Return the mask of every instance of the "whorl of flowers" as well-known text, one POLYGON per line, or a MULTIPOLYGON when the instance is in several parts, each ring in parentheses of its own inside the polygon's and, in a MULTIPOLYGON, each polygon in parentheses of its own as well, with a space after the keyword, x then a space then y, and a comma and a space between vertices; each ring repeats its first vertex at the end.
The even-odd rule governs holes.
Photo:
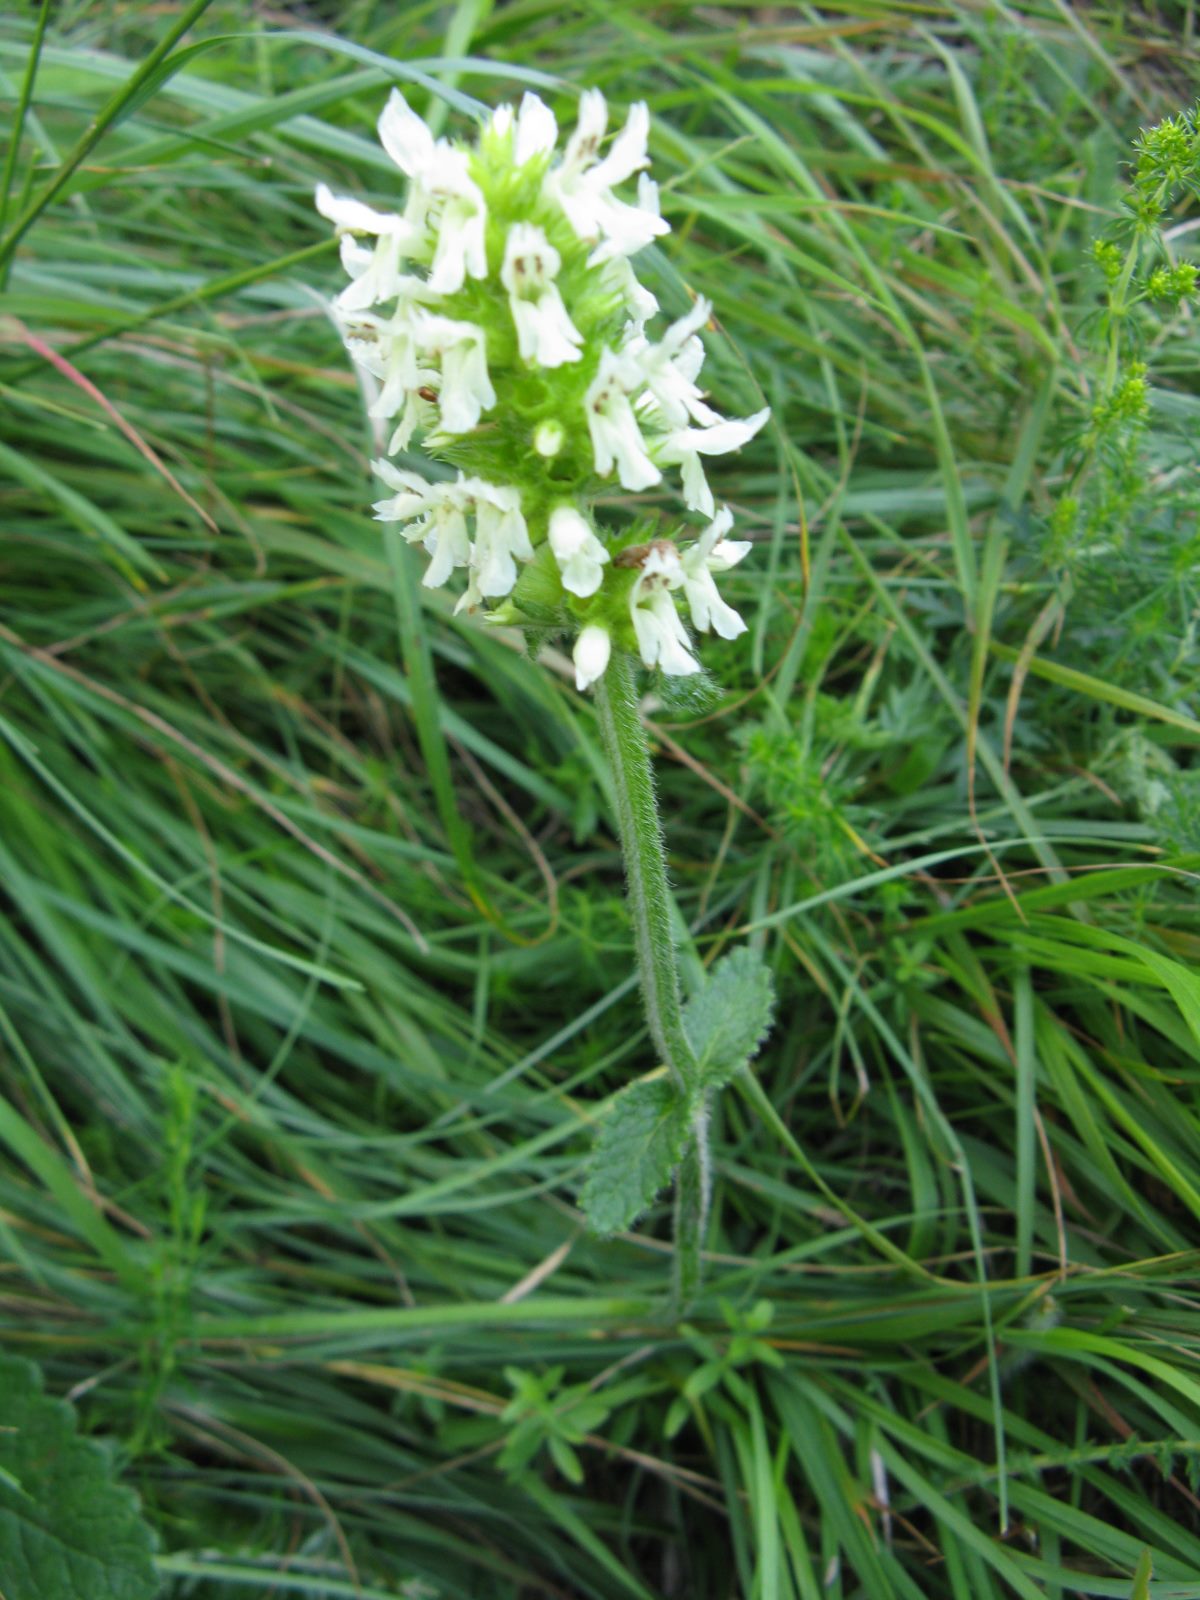
POLYGON ((696 382, 706 353, 698 336, 712 309, 702 298, 655 341, 645 330, 659 306, 631 269, 630 257, 670 229, 659 213, 657 187, 646 172, 649 111, 637 104, 602 156, 608 109, 599 90, 581 97, 577 126, 559 155, 556 118, 534 94, 493 114, 473 147, 435 136, 394 90, 379 120, 380 142, 409 182, 403 212, 382 212, 318 186, 316 206, 336 227, 349 283, 333 304, 350 355, 375 378, 371 415, 392 424, 388 455, 406 451, 417 435, 424 450, 451 471, 436 480, 381 459, 375 469, 392 494, 374 509, 430 554, 424 584, 440 587, 460 568, 467 578, 457 609, 490 603, 495 619, 573 631, 577 685, 585 689, 605 671, 614 642, 669 674, 699 671, 675 597, 683 595, 693 628, 734 639, 746 625, 718 593, 714 578, 745 557, 750 543, 728 539, 732 513, 715 505, 702 460, 740 448, 763 426, 769 412, 727 421, 710 408, 696 382), (616 534, 596 522, 591 506, 615 482, 631 493, 654 488, 678 468, 685 506, 708 522, 682 549, 644 520, 616 534), (613 192, 637 176, 632 199, 613 192))

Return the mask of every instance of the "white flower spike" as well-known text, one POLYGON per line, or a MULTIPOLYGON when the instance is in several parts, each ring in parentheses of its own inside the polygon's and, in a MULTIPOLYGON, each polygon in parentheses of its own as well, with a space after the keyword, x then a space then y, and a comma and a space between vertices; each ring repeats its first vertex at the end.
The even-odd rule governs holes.
POLYGON ((646 666, 670 675, 694 675, 700 668, 684 616, 696 631, 736 639, 746 624, 718 592, 716 579, 748 554, 749 542, 731 540, 732 515, 715 507, 703 459, 739 449, 763 426, 768 413, 726 420, 700 386, 711 303, 701 295, 658 335, 652 330, 659 304, 630 259, 669 230, 649 171, 649 111, 635 104, 611 138, 605 97, 592 88, 580 97, 576 125, 559 148, 556 115, 535 93, 496 110, 473 142, 437 136, 395 90, 379 116, 379 139, 405 181, 394 211, 317 186, 316 207, 337 235, 346 280, 331 309, 349 353, 363 373, 364 402, 373 422, 390 427, 389 456, 420 449, 443 465, 435 482, 416 469, 415 457, 376 465, 389 493, 374 509, 428 555, 424 586, 463 585, 455 611, 487 611, 490 620, 564 630, 574 639, 575 685, 584 691, 604 677, 614 651, 635 653, 646 666), (628 531, 607 526, 595 503, 618 485, 625 497, 658 488, 663 499, 651 516, 667 518, 681 479, 683 505, 709 519, 707 528, 632 544, 628 531))

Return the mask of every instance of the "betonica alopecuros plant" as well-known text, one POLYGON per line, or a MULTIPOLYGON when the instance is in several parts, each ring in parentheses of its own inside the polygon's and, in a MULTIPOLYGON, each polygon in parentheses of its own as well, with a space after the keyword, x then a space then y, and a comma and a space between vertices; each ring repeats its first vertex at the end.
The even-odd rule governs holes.
POLYGON ((471 143, 438 137, 394 90, 379 120, 380 141, 407 183, 398 210, 381 211, 318 186, 316 204, 338 233, 349 281, 332 306, 351 358, 369 375, 371 415, 388 429, 386 454, 374 467, 387 492, 373 510, 428 555, 423 585, 460 587, 455 609, 570 641, 578 690, 592 692, 610 762, 640 982, 657 1069, 612 1097, 580 1199, 597 1232, 626 1228, 674 1175, 676 1186, 676 1292, 686 1302, 696 1287, 710 1191, 708 1129, 711 1096, 755 1053, 770 1022, 771 982, 755 954, 742 949, 721 960, 685 1006, 681 1000, 665 853, 635 681, 639 667, 680 678, 700 672, 693 632, 735 639, 746 627, 716 581, 750 554, 750 542, 733 538, 733 512, 715 502, 703 462, 746 445, 768 420, 766 408, 739 420, 720 416, 698 385, 711 306, 700 296, 674 320, 660 316, 658 301, 637 276, 631 258, 669 230, 648 167, 649 112, 636 104, 606 148, 606 100, 593 88, 581 96, 576 126, 561 149, 555 115, 535 94, 493 112, 471 143), (674 487, 683 507, 676 521, 628 512, 617 526, 597 512, 597 500, 618 486, 629 497, 674 487))

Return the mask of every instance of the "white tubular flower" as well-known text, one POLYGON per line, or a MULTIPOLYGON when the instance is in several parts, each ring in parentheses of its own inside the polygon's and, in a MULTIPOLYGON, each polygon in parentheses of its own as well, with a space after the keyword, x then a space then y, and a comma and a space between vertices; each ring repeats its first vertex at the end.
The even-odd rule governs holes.
MULTIPOLYGON (((438 371, 419 365, 411 306, 404 303, 390 320, 367 312, 339 319, 345 345, 353 360, 379 380, 380 388, 368 410, 374 419, 400 416, 388 446, 389 454, 405 449, 417 429, 428 430, 436 419, 436 411, 427 398, 441 380, 438 371)), ((415 279, 404 281, 422 287, 415 279)))
POLYGON ((396 468, 382 460, 374 463, 374 469, 384 482, 398 491, 393 497, 376 503, 374 509, 379 520, 404 523, 402 531, 409 543, 421 543, 433 559, 421 581, 425 587, 438 587, 444 584, 456 567, 466 566, 472 558, 465 513, 471 502, 468 487, 460 472, 457 482, 431 484, 415 473, 396 468))
POLYGON ((637 335, 624 347, 639 361, 647 391, 637 402, 638 410, 656 412, 665 425, 674 428, 686 427, 690 419, 706 427, 721 423, 721 417, 705 403, 695 381, 705 358, 704 347, 695 332, 709 320, 711 303, 701 297, 688 314, 671 325, 656 345, 637 335))
POLYGON ((354 235, 342 234, 340 242, 341 261, 352 281, 343 289, 334 302, 335 310, 342 314, 353 313, 396 297, 405 279, 401 269, 406 244, 402 235, 393 233, 381 235, 373 249, 364 246, 354 235))
POLYGON ((478 586, 475 570, 472 568, 469 573, 467 587, 457 601, 453 609, 455 616, 463 611, 472 612, 479 608, 483 603, 484 598, 478 586))
POLYGON ((522 359, 550 369, 580 359, 581 336, 566 311, 554 280, 561 266, 561 258, 540 227, 519 222, 509 229, 500 277, 507 290, 522 359))
POLYGON ((628 259, 619 255, 606 264, 607 271, 614 286, 623 296, 631 313, 631 318, 626 331, 636 335, 641 334, 646 322, 658 312, 659 304, 656 297, 640 283, 628 259))
POLYGON ((607 107, 602 91, 593 88, 585 90, 580 97, 576 128, 568 140, 560 170, 562 174, 575 175, 594 163, 607 126, 607 107))
POLYGON ((679 616, 670 592, 684 582, 684 571, 678 551, 669 541, 659 541, 651 545, 642 562, 639 574, 630 592, 630 613, 642 661, 648 667, 658 666, 669 675, 689 675, 699 671, 699 664, 690 653, 690 640, 679 616))
POLYGON ((559 506, 551 513, 547 537, 561 573, 564 589, 584 599, 595 593, 603 581, 603 567, 610 559, 608 551, 595 535, 589 522, 573 506, 559 506))
POLYGON ((414 313, 413 322, 417 346, 423 353, 441 356, 442 378, 440 397, 441 426, 445 432, 453 434, 467 433, 476 427, 482 412, 495 405, 496 395, 488 374, 485 334, 477 325, 420 310, 414 313))
POLYGON ((382 382, 386 378, 390 348, 387 320, 371 312, 363 312, 347 316, 340 314, 336 303, 333 308, 335 321, 346 349, 355 363, 370 372, 382 382))
POLYGON ((557 124, 553 114, 537 95, 527 92, 523 97, 516 119, 514 135, 514 162, 519 167, 524 165, 535 156, 553 150, 558 136, 557 124))
POLYGON ((368 411, 372 417, 390 418, 403 408, 407 392, 419 383, 417 349, 408 307, 404 307, 400 313, 388 320, 363 316, 346 325, 344 339, 353 359, 380 380, 381 389, 368 411))
POLYGON ((464 487, 474 498, 476 525, 476 540, 471 564, 473 584, 484 597, 497 598, 509 593, 516 582, 517 572, 514 558, 529 560, 534 554, 522 511, 519 491, 514 487, 493 485, 479 479, 464 479, 464 487))
POLYGON ((400 415, 387 447, 390 455, 406 450, 416 431, 429 432, 437 421, 437 408, 420 392, 436 383, 438 375, 431 370, 417 369, 418 384, 406 393, 400 415))
POLYGON ((700 461, 700 455, 720 455, 737 450, 757 434, 770 415, 770 408, 765 408, 749 418, 719 421, 713 425, 699 428, 680 428, 666 435, 655 450, 661 462, 681 465, 685 505, 711 518, 715 513, 715 502, 700 461))
POLYGON ((602 676, 608 665, 611 653, 611 639, 607 629, 591 623, 582 630, 576 642, 573 653, 577 689, 581 692, 587 689, 602 676))
POLYGON ((641 373, 635 362, 618 356, 606 347, 602 353, 596 378, 586 392, 584 399, 596 470, 600 476, 607 476, 615 464, 621 485, 630 491, 651 487, 661 481, 661 472, 649 456, 627 393, 641 384, 641 373))
POLYGON ((425 123, 411 109, 398 90, 393 90, 378 123, 379 138, 388 154, 413 184, 405 219, 414 227, 423 226, 430 208, 442 203, 436 245, 430 271, 429 288, 436 294, 454 293, 461 287, 466 275, 481 279, 488 274, 485 247, 486 205, 482 193, 470 176, 468 154, 442 139, 435 140, 425 123))
POLYGON ((610 189, 647 165, 648 109, 643 102, 632 107, 626 123, 606 157, 597 163, 596 156, 607 123, 607 107, 599 90, 587 90, 581 98, 577 127, 568 144, 561 164, 546 175, 545 193, 559 205, 579 239, 602 241, 589 259, 591 266, 617 255, 631 255, 658 236, 671 230, 657 212, 657 188, 639 184, 639 204, 633 205, 615 199, 610 189))
POLYGON ((728 506, 722 508, 695 544, 682 553, 683 589, 689 605, 693 625, 700 631, 714 631, 723 638, 732 639, 746 631, 746 624, 739 614, 720 597, 712 573, 727 571, 743 559, 752 547, 750 541, 729 541, 724 536, 732 526, 733 518, 728 506))
POLYGON ((485 278, 488 272, 485 246, 486 228, 486 206, 481 191, 467 178, 465 192, 452 193, 446 200, 441 216, 437 242, 429 279, 430 290, 438 294, 451 294, 460 289, 466 274, 477 279, 485 278))
POLYGON ((378 521, 409 521, 421 515, 428 504, 431 491, 436 487, 414 472, 396 467, 384 458, 372 462, 372 470, 396 493, 392 498, 374 503, 378 521))
POLYGON ((379 138, 387 154, 410 180, 423 184, 434 163, 438 143, 448 148, 443 141, 437 141, 423 120, 411 109, 398 89, 393 89, 377 124, 379 138))
POLYGON ((377 211, 365 203, 352 198, 335 196, 324 182, 317 184, 315 191, 315 205, 319 213, 334 223, 336 236, 359 234, 378 237, 411 233, 408 224, 399 215, 377 211))

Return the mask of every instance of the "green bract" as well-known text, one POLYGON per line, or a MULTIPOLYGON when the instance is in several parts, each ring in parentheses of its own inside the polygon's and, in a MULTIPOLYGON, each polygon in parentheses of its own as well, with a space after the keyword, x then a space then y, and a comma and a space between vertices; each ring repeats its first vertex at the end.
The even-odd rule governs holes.
POLYGON ((415 441, 447 471, 435 478, 383 458, 375 468, 392 493, 374 509, 431 555, 423 583, 440 587, 462 568, 467 580, 457 608, 488 607, 493 619, 572 631, 577 685, 585 689, 605 672, 614 641, 670 674, 699 670, 675 597, 681 591, 694 628, 736 638, 746 625, 718 594, 714 578, 748 554, 750 543, 728 539, 733 514, 716 505, 701 458, 738 449, 761 428, 769 412, 727 421, 709 406, 696 382, 705 357, 698 333, 712 310, 702 298, 655 341, 645 331, 659 306, 629 265, 631 257, 668 229, 646 168, 649 113, 637 104, 602 157, 608 109, 598 90, 581 97, 578 125, 560 154, 554 114, 534 95, 494 112, 472 147, 435 136, 395 90, 378 121, 380 140, 409 183, 403 212, 382 212, 318 186, 317 208, 337 226, 350 282, 333 306, 349 352, 371 377, 371 416, 390 426, 386 454, 405 452, 415 441), (632 542, 605 529, 594 516, 594 500, 616 480, 627 493, 656 488, 667 470, 679 469, 685 506, 709 522, 683 550, 669 537, 632 542), (614 193, 638 175, 632 200, 614 193))

